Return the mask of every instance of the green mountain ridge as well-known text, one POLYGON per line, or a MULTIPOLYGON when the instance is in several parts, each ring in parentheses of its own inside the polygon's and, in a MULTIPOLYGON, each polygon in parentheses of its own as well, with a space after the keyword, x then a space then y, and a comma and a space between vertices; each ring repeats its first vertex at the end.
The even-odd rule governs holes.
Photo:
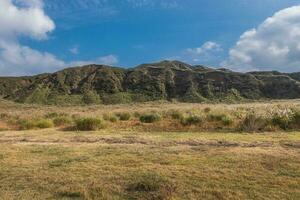
POLYGON ((127 69, 102 65, 91 65, 69 68, 53 73, 22 77, 0 77, 0 95, 4 99, 25 103, 54 104, 95 104, 99 103, 112 104, 120 103, 141 102, 157 100, 175 100, 185 102, 208 102, 223 101, 230 102, 244 100, 277 99, 293 99, 300 98, 300 73, 282 73, 274 71, 266 72, 258 72, 240 73, 225 69, 215 69, 200 65, 193 66, 179 61, 164 61, 156 63, 148 64, 143 64, 136 67, 127 69))

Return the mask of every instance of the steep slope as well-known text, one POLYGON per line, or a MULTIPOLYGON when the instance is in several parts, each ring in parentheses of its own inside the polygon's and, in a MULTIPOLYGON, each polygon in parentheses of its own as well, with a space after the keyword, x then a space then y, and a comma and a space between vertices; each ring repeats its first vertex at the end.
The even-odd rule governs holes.
POLYGON ((178 61, 163 61, 158 63, 145 64, 129 69, 112 67, 103 65, 91 65, 80 67, 69 68, 52 74, 45 74, 29 77, 6 77, 0 78, 0 94, 3 98, 20 102, 49 104, 78 103, 100 103, 100 99, 105 103, 123 103, 135 101, 147 101, 164 99, 169 100, 175 99, 179 101, 190 102, 219 101, 238 101, 244 99, 263 99, 267 98, 274 99, 300 98, 300 73, 294 73, 290 74, 275 72, 261 72, 239 73, 224 69, 214 69, 203 66, 194 66, 178 61))

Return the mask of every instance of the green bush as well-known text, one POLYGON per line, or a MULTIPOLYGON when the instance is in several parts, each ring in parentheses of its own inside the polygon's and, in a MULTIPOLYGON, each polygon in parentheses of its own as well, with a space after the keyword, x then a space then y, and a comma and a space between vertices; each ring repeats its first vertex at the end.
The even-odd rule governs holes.
POLYGON ((101 102, 100 96, 96 93, 98 92, 92 91, 86 91, 83 95, 83 102, 86 104, 100 104, 101 102))
POLYGON ((35 123, 31 120, 21 120, 20 122, 19 120, 20 129, 23 130, 29 130, 34 129, 36 128, 35 123))
POLYGON ((153 123, 157 121, 160 121, 161 119, 160 115, 153 113, 151 114, 145 114, 140 116, 140 121, 143 123, 153 123))
POLYGON ((40 119, 42 120, 38 120, 36 123, 36 127, 41 129, 50 128, 54 126, 54 125, 52 120, 44 119, 40 119))
POLYGON ((20 127, 22 130, 39 129, 44 129, 53 127, 54 125, 52 121, 52 120, 45 119, 42 119, 38 120, 24 120, 20 121, 20 127))
POLYGON ((83 118, 81 119, 77 119, 75 122, 76 126, 76 130, 81 131, 95 131, 100 129, 104 127, 102 120, 97 118, 83 118))
POLYGON ((186 117, 185 117, 181 120, 181 124, 185 126, 197 125, 198 124, 202 122, 203 121, 201 117, 196 115, 191 115, 186 117))
POLYGON ((222 124, 226 126, 228 126, 232 124, 233 122, 232 118, 231 118, 228 116, 223 116, 221 120, 222 124))
POLYGON ((53 119, 53 121, 54 125, 58 127, 60 126, 64 126, 72 124, 72 119, 70 117, 64 116, 60 116, 53 119))
POLYGON ((299 129, 300 127, 300 111, 294 111, 293 118, 292 116, 291 124, 292 128, 297 129, 299 129))
POLYGON ((123 112, 125 113, 117 113, 116 116, 118 116, 121 121, 126 121, 130 120, 131 116, 131 114, 127 112, 123 112))
POLYGON ((224 114, 209 114, 207 117, 209 121, 222 122, 223 125, 227 126, 232 124, 233 122, 233 121, 228 115, 224 114))
POLYGON ((170 114, 170 115, 172 119, 180 120, 184 117, 182 112, 181 112, 177 110, 172 110, 170 114))
POLYGON ((116 115, 112 114, 103 114, 103 119, 107 121, 113 122, 113 123, 118 121, 118 119, 116 115))

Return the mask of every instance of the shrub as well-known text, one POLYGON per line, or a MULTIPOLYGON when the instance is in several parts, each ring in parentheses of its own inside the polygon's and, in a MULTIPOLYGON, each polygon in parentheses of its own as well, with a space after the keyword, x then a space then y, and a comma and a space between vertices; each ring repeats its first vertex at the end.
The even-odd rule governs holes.
POLYGON ((300 111, 294 111, 294 114, 292 118, 291 124, 292 128, 294 128, 298 129, 300 126, 300 111))
POLYGON ((227 126, 232 124, 233 122, 233 121, 230 117, 225 114, 209 114, 211 115, 207 115, 209 116, 207 117, 209 121, 223 122, 221 123, 226 126, 227 126))
POLYGON ((22 120, 19 122, 20 126, 20 129, 24 130, 37 129, 39 128, 40 129, 50 128, 54 126, 53 122, 51 120, 45 119, 41 119, 36 121, 34 120, 22 120))
POLYGON ((248 113, 250 114, 247 114, 243 121, 241 123, 241 130, 244 131, 249 132, 253 132, 264 131, 264 130, 268 124, 268 120, 260 116, 258 116, 253 113, 248 113))
POLYGON ((160 121, 161 119, 160 115, 153 113, 151 114, 145 114, 140 116, 140 121, 143 123, 153 123, 157 121, 160 121))
POLYGON ((19 120, 20 129, 23 130, 30 130, 36 128, 35 123, 31 120, 21 120, 20 122, 19 120))
POLYGON ((223 116, 221 120, 223 125, 228 126, 232 124, 233 122, 232 118, 231 118, 228 116, 223 116))
POLYGON ((172 199, 173 196, 176 190, 176 187, 174 183, 169 179, 163 176, 156 173, 150 172, 143 172, 145 173, 140 173, 136 174, 131 177, 132 180, 127 189, 131 198, 134 199, 149 199, 163 200, 172 199))
POLYGON ((195 115, 191 115, 189 116, 188 116, 182 119, 181 122, 182 125, 187 126, 196 125, 202 122, 202 118, 199 116, 195 115))
POLYGON ((75 122, 76 126, 76 130, 83 131, 95 131, 100 129, 104 127, 101 119, 95 118, 80 118, 82 119, 77 119, 75 122))
POLYGON ((36 123, 36 127, 41 129, 50 128, 54 126, 54 125, 52 120, 44 119, 40 119, 42 120, 38 120, 36 123))
POLYGON ((184 117, 182 112, 181 112, 177 110, 172 110, 170 114, 170 115, 172 118, 173 119, 180 120, 184 117))
POLYGON ((86 91, 83 95, 83 99, 82 99, 85 104, 100 104, 101 102, 100 96, 96 93, 98 92, 92 91, 86 91))
POLYGON ((117 122, 118 120, 118 118, 113 114, 103 114, 103 119, 107 121, 113 122, 117 122))
POLYGON ((70 117, 64 116, 60 116, 53 119, 53 121, 54 125, 57 126, 61 126, 70 125, 72 123, 72 119, 70 117))
POLYGON ((117 113, 116 116, 118 116, 121 121, 126 121, 130 120, 131 116, 131 114, 127 112, 123 112, 125 113, 117 113))

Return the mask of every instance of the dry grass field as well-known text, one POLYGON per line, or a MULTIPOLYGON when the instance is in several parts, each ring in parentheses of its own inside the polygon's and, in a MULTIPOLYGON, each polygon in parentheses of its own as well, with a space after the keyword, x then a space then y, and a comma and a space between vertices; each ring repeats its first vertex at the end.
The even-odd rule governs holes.
POLYGON ((0 184, 0 199, 101 199, 105 200, 122 199, 164 200, 195 199, 300 199, 300 134, 298 126, 298 112, 300 100, 227 105, 223 104, 210 105, 200 104, 185 104, 160 102, 144 104, 105 106, 49 107, 17 104, 4 101, 0 103, 0 184), (90 127, 92 131, 80 130, 90 127))

